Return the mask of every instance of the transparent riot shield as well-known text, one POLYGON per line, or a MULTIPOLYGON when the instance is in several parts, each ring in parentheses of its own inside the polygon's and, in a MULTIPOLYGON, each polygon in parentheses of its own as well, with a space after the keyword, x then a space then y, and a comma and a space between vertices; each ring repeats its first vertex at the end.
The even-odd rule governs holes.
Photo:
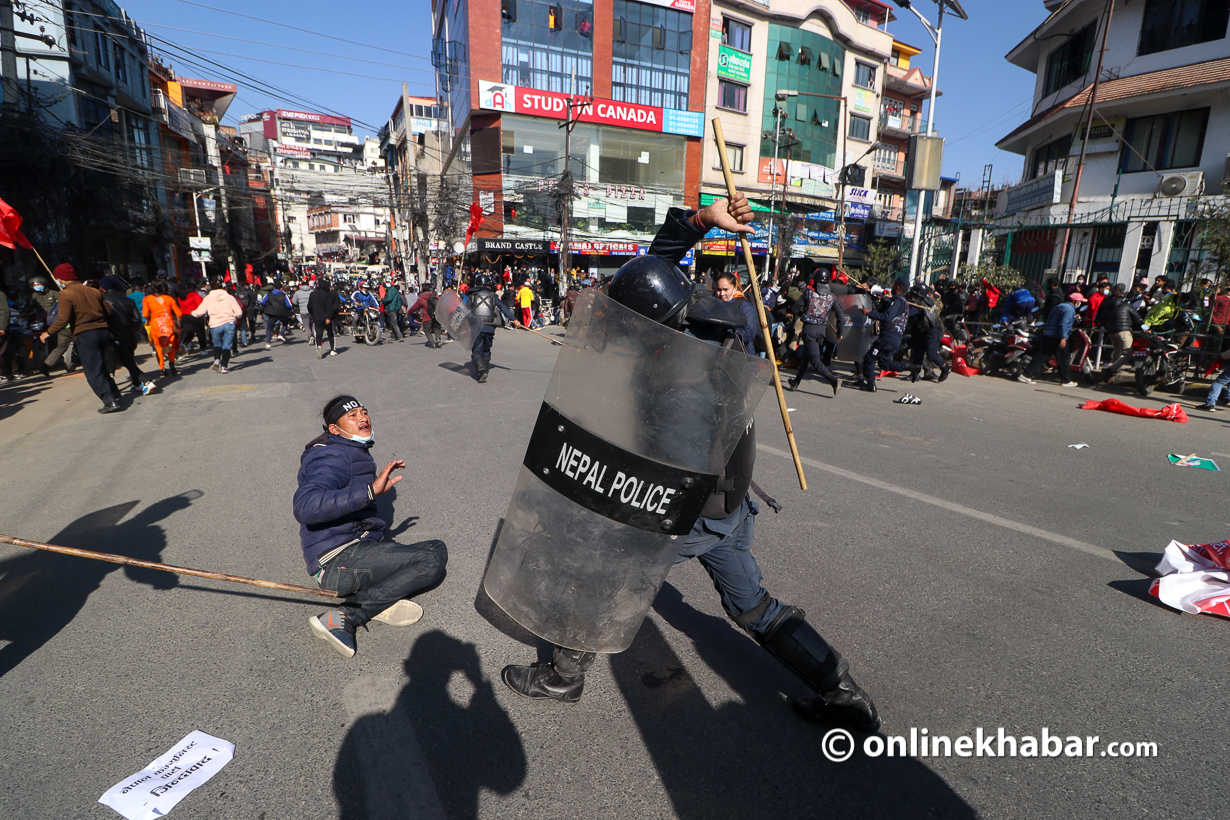
POLYGON ((435 320, 455 339, 463 344, 466 350, 472 350, 474 341, 482 330, 482 324, 463 303, 456 291, 450 289, 441 294, 438 300, 435 316, 435 320))
POLYGON ((871 340, 871 321, 861 313, 862 308, 873 309, 874 303, 870 296, 863 294, 849 294, 838 297, 843 313, 845 326, 843 335, 834 352, 834 358, 843 361, 860 362, 870 348, 871 340))
POLYGON ((546 640, 572 649, 608 653, 621 651, 629 646, 732 451, 746 430, 773 374, 767 361, 689 337, 643 317, 592 289, 578 300, 544 400, 484 582, 488 595, 518 623, 546 640))

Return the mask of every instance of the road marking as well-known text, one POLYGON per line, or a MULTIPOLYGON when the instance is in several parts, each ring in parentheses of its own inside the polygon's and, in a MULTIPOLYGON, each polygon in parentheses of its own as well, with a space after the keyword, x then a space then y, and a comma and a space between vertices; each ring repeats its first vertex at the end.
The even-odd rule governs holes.
POLYGON ((441 804, 430 774, 427 760, 403 705, 399 703, 400 681, 391 676, 364 675, 354 680, 344 688, 342 698, 345 710, 351 721, 350 732, 363 769, 365 816, 371 820, 401 820, 412 817, 418 820, 446 820, 447 816, 441 804))
MULTIPOLYGON (((865 484, 948 510, 952 512, 1042 539, 1083 552, 1121 563, 1120 559, 1111 551, 1092 544, 979 510, 960 504, 883 481, 808 458, 802 456, 801 461, 805 464, 847 479, 865 484)), ((758 445, 757 449, 785 459, 791 459, 790 453, 763 445, 758 445)))

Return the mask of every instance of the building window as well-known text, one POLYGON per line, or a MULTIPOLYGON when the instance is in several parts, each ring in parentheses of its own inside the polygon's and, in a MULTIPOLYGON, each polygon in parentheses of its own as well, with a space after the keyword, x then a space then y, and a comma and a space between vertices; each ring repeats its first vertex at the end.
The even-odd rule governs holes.
POLYGON ((1143 12, 1138 55, 1144 55, 1222 39, 1226 37, 1227 21, 1230 16, 1230 0, 1147 0, 1143 12))
POLYGON ((876 69, 872 66, 860 62, 856 62, 855 67, 854 85, 865 88, 873 89, 875 86, 875 81, 876 69))
POLYGON ((1079 79, 1089 71, 1097 26, 1094 21, 1053 51, 1048 55, 1044 94, 1050 94, 1079 79))
POLYGON ((717 107, 740 112, 746 112, 747 104, 747 86, 725 80, 719 79, 717 107))
POLYGON ((776 58, 780 61, 789 61, 793 55, 793 51, 791 45, 785 42, 780 42, 777 49, 776 58))
POLYGON ((742 22, 729 18, 723 17, 722 44, 750 53, 751 26, 742 22))
POLYGON ((1070 134, 1051 142, 1035 150, 1032 172, 1030 179, 1036 179, 1057 170, 1063 170, 1071 148, 1072 136, 1070 134))
MULTIPOLYGON (((744 146, 730 143, 726 143, 727 156, 730 162, 730 168, 733 173, 742 173, 744 168, 744 146)), ((717 170, 721 169, 720 157, 715 156, 715 162, 714 169, 717 170)))
POLYGON ((1200 164, 1203 143, 1210 109, 1204 108, 1154 116, 1128 119, 1124 132, 1125 143, 1121 156, 1121 169, 1125 172, 1193 167, 1200 164))
POLYGON ((104 69, 108 68, 107 38, 101 30, 95 28, 94 32, 95 38, 95 49, 97 57, 97 63, 99 67, 104 69))
POLYGON ((866 8, 854 8, 853 12, 858 22, 868 25, 872 25, 870 13, 866 8))
POLYGON ((849 123, 848 138, 861 141, 869 142, 871 138, 871 119, 866 117, 851 115, 849 119, 849 123))
POLYGON ((807 47, 800 47, 798 53, 798 63, 802 66, 808 66, 812 64, 814 56, 811 49, 807 47))
POLYGON ((116 78, 119 83, 127 85, 128 81, 128 76, 125 52, 121 49, 119 45, 115 43, 114 48, 114 61, 116 78))
POLYGON ((625 0, 614 0, 612 11, 615 21, 615 38, 612 55, 612 98, 619 101, 678 109, 687 109, 690 84, 693 15, 663 6, 625 0))

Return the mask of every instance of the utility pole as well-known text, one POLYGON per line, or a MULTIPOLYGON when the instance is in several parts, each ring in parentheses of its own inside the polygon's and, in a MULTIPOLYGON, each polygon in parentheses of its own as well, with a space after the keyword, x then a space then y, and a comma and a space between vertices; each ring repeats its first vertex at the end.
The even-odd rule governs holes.
POLYGON ((17 69, 13 7, 10 0, 0 0, 0 72, 2 72, 3 98, 3 105, 6 112, 15 110, 18 102, 19 88, 17 81, 17 69))
POLYGON ((572 93, 566 101, 567 120, 558 127, 565 128, 565 145, 563 173, 557 187, 557 205, 560 215, 560 232, 557 287, 564 287, 567 281, 569 249, 568 240, 572 208, 573 182, 570 165, 571 132, 578 122, 581 112, 592 104, 592 95, 587 95, 583 102, 578 102, 575 98, 575 70, 572 75, 572 93))
MULTIPOLYGON (((779 105, 775 105, 774 111, 775 119, 775 126, 773 139, 774 145, 773 163, 771 167, 771 196, 766 247, 766 255, 762 277, 770 278, 771 264, 775 243, 773 233, 776 204, 776 176, 778 172, 778 158, 781 133, 781 118, 783 112, 779 105)), ((775 97, 780 104, 785 99, 779 91, 775 97)), ((754 276, 754 271, 749 274, 754 276)))

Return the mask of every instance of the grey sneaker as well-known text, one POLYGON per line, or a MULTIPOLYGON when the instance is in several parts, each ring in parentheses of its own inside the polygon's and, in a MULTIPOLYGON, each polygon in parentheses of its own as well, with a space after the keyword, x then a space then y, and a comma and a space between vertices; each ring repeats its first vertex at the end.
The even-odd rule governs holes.
POLYGON ((346 614, 344 610, 334 609, 309 618, 309 626, 316 635, 345 657, 353 657, 356 652, 356 646, 355 635, 356 625, 346 614))
POLYGON ((222 366, 220 360, 214 360, 213 364, 211 365, 211 369, 215 372, 220 372, 222 366))
POLYGON ((1062 387, 1074 387, 1078 386, 1078 382, 1074 381, 1068 381, 1061 384, 1062 387))
POLYGON ((1017 377, 1017 381, 1021 383, 1028 384, 1032 384, 1035 382, 1029 378, 1022 374, 1017 377))

